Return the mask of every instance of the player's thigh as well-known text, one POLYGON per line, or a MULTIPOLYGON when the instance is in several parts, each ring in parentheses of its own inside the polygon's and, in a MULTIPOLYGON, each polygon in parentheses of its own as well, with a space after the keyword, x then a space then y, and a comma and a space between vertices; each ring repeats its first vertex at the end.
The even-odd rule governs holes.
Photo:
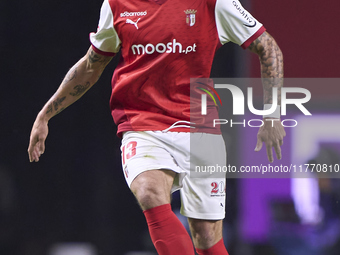
POLYGON ((157 169, 170 169, 175 172, 184 174, 185 171, 181 169, 178 165, 170 152, 170 148, 163 140, 166 138, 171 140, 171 137, 164 137, 162 141, 157 136, 156 132, 146 131, 144 132, 128 132, 124 133, 122 141, 121 149, 122 153, 122 167, 126 181, 129 187, 130 187, 135 178, 145 172, 157 169))
POLYGON ((225 144, 222 136, 220 135, 194 133, 191 136, 191 145, 189 165, 186 167, 189 173, 184 178, 182 182, 183 187, 180 191, 182 204, 181 209, 181 214, 189 218, 211 220, 222 220, 225 216, 226 180, 226 174, 223 170, 226 165, 226 153, 225 144))
POLYGON ((138 201, 143 210, 146 210, 158 206, 165 204, 170 203, 171 197, 171 190, 176 173, 171 170, 159 169, 149 170, 141 173, 131 182, 130 188, 133 193, 138 201))
POLYGON ((176 163, 171 153, 169 153, 169 149, 167 143, 163 141, 171 138, 169 135, 160 140, 155 132, 147 131, 145 132, 128 132, 124 134, 121 147, 122 155, 122 164, 125 178, 129 186, 143 209, 149 209, 170 202, 170 197, 171 189, 174 188, 174 177, 183 171, 176 163))
POLYGON ((226 192, 226 179, 221 177, 217 178, 187 178, 187 175, 183 180, 183 187, 180 191, 181 201, 182 202, 181 209, 181 214, 189 218, 208 220, 221 220, 225 218, 226 192))

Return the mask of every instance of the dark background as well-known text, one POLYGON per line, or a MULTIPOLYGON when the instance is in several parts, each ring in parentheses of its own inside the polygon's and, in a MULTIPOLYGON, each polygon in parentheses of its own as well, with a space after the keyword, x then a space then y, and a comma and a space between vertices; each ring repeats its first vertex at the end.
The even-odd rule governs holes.
MULTIPOLYGON (((110 82, 112 73, 117 62, 117 58, 110 63, 100 80, 82 99, 49 122, 50 133, 46 142, 46 151, 39 163, 29 163, 27 153, 30 130, 37 113, 58 87, 69 68, 85 54, 89 46, 88 34, 96 29, 102 0, 70 1, 11 1, 5 0, 0 2, 0 49, 1 53, 0 132, 0 184, 4 205, 0 212, 0 255, 45 255, 52 244, 60 242, 89 242, 94 244, 100 254, 123 254, 129 251, 146 249, 143 234, 146 228, 143 215, 124 181, 120 161, 120 139, 115 136, 116 128, 109 112, 110 82)), ((340 8, 338 1, 279 1, 259 0, 252 3, 242 1, 277 40, 284 53, 286 77, 339 77, 339 41, 337 13, 340 8)), ((259 76, 258 59, 234 45, 228 45, 219 50, 212 72, 212 77, 230 77, 259 76)), ((229 209, 226 221, 237 226, 237 196, 236 189, 237 181, 229 179, 229 189, 234 195, 228 197, 229 209)), ((339 89, 330 92, 318 87, 322 100, 339 96, 339 89)), ((233 146, 229 155, 232 163, 239 160, 236 155, 237 143, 230 142, 229 146, 233 146)))

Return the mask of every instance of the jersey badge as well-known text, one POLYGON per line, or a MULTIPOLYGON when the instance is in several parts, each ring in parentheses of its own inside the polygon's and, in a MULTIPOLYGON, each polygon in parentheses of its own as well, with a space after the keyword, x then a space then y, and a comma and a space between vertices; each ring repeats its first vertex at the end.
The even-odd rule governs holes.
POLYGON ((189 9, 184 11, 186 15, 186 24, 191 27, 192 25, 193 27, 196 21, 196 14, 197 10, 189 9))

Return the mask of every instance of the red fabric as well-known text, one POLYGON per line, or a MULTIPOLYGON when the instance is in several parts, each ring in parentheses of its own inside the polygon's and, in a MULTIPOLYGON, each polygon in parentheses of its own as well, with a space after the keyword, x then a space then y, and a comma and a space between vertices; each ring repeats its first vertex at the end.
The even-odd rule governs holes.
MULTIPOLYGON (((179 0, 171 1, 159 0, 141 1, 109 0, 113 19, 113 26, 121 42, 121 55, 120 62, 115 69, 112 81, 112 94, 110 102, 111 113, 118 128, 117 132, 120 137, 124 131, 141 131, 164 130, 177 121, 189 121, 195 123, 195 129, 183 129, 184 133, 194 131, 218 134, 220 126, 213 127, 213 119, 218 119, 218 113, 217 108, 208 96, 208 102, 207 115, 201 115, 201 90, 190 89, 190 78, 203 78, 210 77, 211 66, 213 62, 214 53, 220 46, 215 19, 215 1, 198 1, 194 0, 184 1, 179 0), (190 24, 185 11, 197 11, 193 24, 190 24), (146 13, 139 16, 126 16, 125 13, 135 12, 146 13), (138 23, 138 29, 132 23, 127 24, 127 20, 138 23)), ((183 130, 176 129, 172 131, 179 132, 183 130)))
POLYGON ((194 255, 194 250, 191 239, 189 235, 184 227, 175 214, 172 212, 170 204, 166 204, 151 209, 145 210, 144 214, 146 218, 149 229, 150 235, 154 245, 159 255, 194 255))
POLYGON ((263 26, 254 34, 246 41, 240 46, 244 49, 245 49, 249 47, 251 43, 266 31, 266 30, 263 26))
POLYGON ((205 250, 196 248, 196 252, 200 255, 229 255, 224 245, 223 239, 220 240, 220 241, 210 248, 205 250))
POLYGON ((114 57, 115 55, 115 53, 107 52, 102 51, 98 49, 93 45, 91 45, 93 50, 94 51, 98 54, 106 56, 109 56, 114 57))

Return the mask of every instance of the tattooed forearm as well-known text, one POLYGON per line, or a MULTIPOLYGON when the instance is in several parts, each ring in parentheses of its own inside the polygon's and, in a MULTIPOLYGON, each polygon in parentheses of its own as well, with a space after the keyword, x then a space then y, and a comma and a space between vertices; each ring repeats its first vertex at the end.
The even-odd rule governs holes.
POLYGON ((51 113, 53 112, 53 108, 52 103, 48 105, 47 109, 46 114, 51 113))
MULTIPOLYGON (((249 47, 250 50, 258 55, 260 59, 261 65, 261 74, 264 92, 264 103, 271 104, 273 99, 272 96, 272 88, 275 87, 281 88, 283 85, 283 57, 282 53, 280 49, 273 38, 269 34, 265 32, 252 43, 249 47)), ((282 90, 278 89, 278 105, 281 101, 281 91, 282 90)))
POLYGON ((57 99, 53 101, 53 106, 55 111, 58 111, 59 107, 64 100, 65 100, 66 96, 65 96, 61 98, 57 98, 57 99))
POLYGON ((93 85, 97 82, 101 74, 104 70, 106 65, 111 61, 112 57, 99 54, 96 53, 91 46, 85 56, 80 59, 67 73, 58 89, 39 113, 39 116, 47 121, 54 116, 62 111, 67 107, 72 104, 76 101, 93 85))
POLYGON ((76 91, 74 92, 69 93, 70 95, 75 96, 80 96, 85 93, 88 88, 90 87, 90 83, 88 82, 84 85, 80 85, 80 84, 75 86, 73 89, 76 91))
POLYGON ((63 106, 60 110, 59 108, 64 100, 66 99, 66 96, 60 98, 58 98, 48 105, 47 108, 46 114, 53 113, 54 110, 55 114, 54 112, 53 116, 59 113, 66 108, 64 107, 63 106))
POLYGON ((59 114, 61 112, 66 108, 64 107, 63 106, 60 110, 56 111, 55 115, 59 114))

